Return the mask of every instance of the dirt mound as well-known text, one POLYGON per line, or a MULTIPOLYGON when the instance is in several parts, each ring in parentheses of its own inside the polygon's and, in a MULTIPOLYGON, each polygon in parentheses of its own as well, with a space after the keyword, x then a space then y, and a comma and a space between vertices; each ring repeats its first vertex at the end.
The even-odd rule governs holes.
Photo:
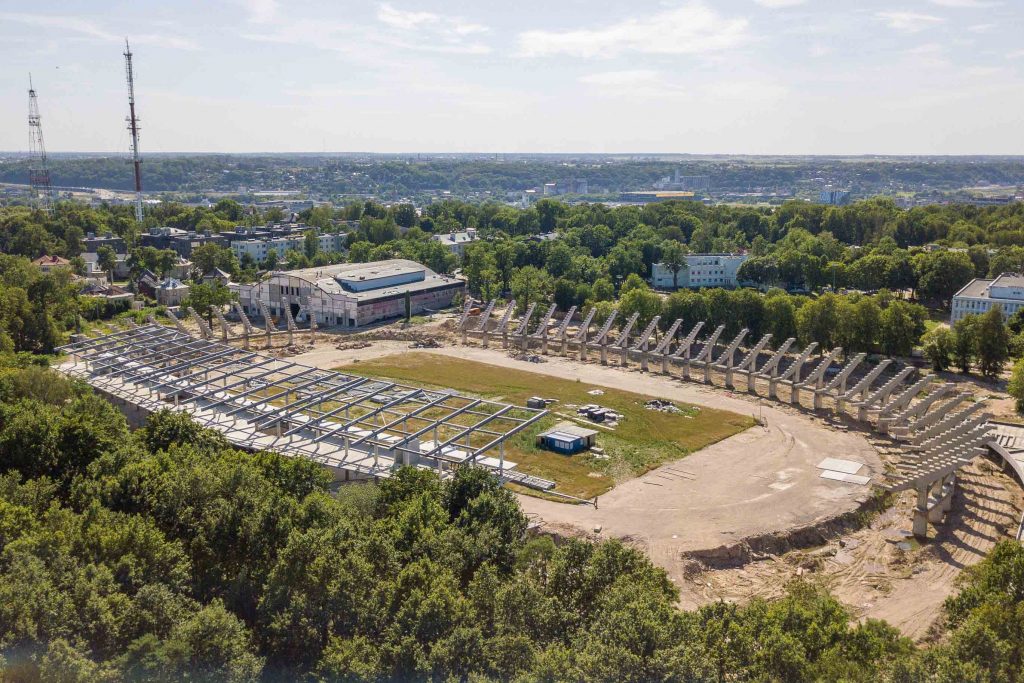
POLYGON ((833 539, 864 527, 878 513, 886 509, 893 502, 889 496, 879 494, 868 497, 855 509, 816 524, 748 537, 736 543, 703 550, 682 552, 682 560, 695 562, 704 570, 730 569, 741 567, 751 562, 765 559, 792 551, 821 546, 833 539))

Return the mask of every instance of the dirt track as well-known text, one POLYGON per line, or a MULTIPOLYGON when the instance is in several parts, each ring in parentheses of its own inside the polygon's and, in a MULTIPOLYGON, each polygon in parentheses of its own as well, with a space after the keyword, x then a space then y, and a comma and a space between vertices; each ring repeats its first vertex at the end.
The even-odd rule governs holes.
MULTIPOLYGON (((747 397, 655 375, 555 358, 539 365, 511 359, 502 350, 467 347, 448 347, 426 351, 549 375, 763 417, 767 420, 767 428, 756 427, 622 484, 600 498, 598 508, 552 502, 529 496, 519 496, 524 510, 543 519, 549 526, 586 533, 600 527, 602 536, 626 538, 643 548, 679 582, 683 574, 682 552, 734 543, 747 536, 816 523, 853 509, 869 494, 867 487, 821 479, 815 465, 828 455, 864 462, 874 475, 882 471, 879 457, 863 435, 839 431, 794 409, 766 401, 761 405, 747 397)), ((345 351, 324 349, 293 357, 298 361, 329 367, 408 350, 406 344, 382 342, 370 348, 345 351)))

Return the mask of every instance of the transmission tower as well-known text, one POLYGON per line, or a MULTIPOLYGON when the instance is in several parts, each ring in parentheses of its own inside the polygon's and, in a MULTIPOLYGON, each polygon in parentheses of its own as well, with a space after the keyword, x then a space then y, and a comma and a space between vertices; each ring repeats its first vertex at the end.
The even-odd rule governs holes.
POLYGON ((126 48, 124 54, 126 65, 126 71, 129 99, 129 115, 126 119, 131 137, 131 144, 134 168, 135 192, 135 210, 137 222, 141 223, 143 219, 143 211, 141 165, 140 151, 138 138, 139 128, 135 110, 134 80, 133 76, 132 53, 126 38, 126 48))
POLYGON ((39 199, 43 208, 49 213, 53 211, 53 192, 45 148, 36 92, 32 83, 31 74, 29 74, 29 110, 28 119, 30 134, 30 149, 29 182, 33 192, 39 199))

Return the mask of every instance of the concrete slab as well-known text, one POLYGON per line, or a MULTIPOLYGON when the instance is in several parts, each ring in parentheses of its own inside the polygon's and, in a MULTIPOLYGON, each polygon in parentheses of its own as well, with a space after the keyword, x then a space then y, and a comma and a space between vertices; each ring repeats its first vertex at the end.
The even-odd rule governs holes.
POLYGON ((829 470, 825 470, 821 472, 820 478, 862 485, 867 485, 870 481, 870 476, 865 476, 829 470))
POLYGON ((850 474, 855 474, 864 466, 863 463, 853 461, 828 457, 818 463, 817 468, 821 469, 850 474))

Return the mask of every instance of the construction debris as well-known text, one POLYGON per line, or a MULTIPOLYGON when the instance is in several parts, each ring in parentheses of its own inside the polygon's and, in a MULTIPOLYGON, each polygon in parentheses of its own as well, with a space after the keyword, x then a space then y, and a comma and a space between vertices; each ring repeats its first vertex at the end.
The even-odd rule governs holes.
POLYGON ((645 404, 645 409, 652 410, 673 414, 683 413, 684 410, 675 405, 673 402, 667 400, 657 399, 650 399, 645 404))
POLYGON ((588 404, 578 408, 577 413, 591 421, 602 423, 616 423, 623 418, 623 415, 608 408, 593 404, 588 404))

